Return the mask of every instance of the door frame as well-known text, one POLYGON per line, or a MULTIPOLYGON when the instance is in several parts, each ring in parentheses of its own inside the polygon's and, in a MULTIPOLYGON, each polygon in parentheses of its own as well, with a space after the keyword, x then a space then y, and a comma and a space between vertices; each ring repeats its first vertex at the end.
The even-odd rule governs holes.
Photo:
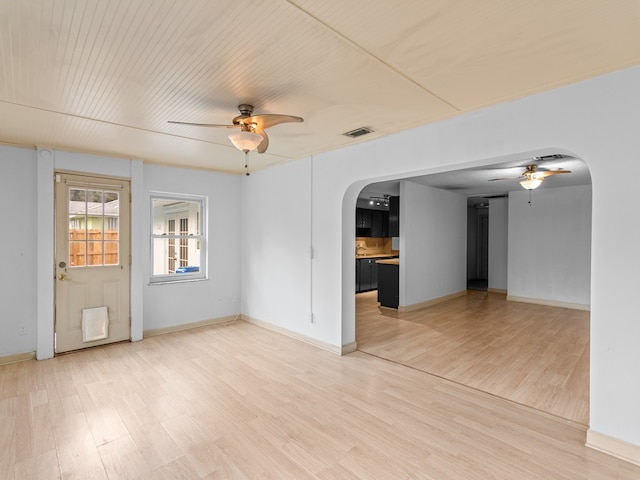
POLYGON ((36 262, 37 278, 36 282, 37 312, 36 357, 39 361, 54 357, 54 212, 54 171, 62 171, 84 175, 88 174, 126 178, 130 180, 131 190, 131 253, 132 261, 130 275, 131 341, 139 341, 143 339, 143 294, 146 263, 144 261, 146 244, 144 240, 149 234, 149 211, 145 209, 144 168, 142 160, 109 158, 37 147, 34 156, 37 173, 37 243, 36 262))
MULTIPOLYGON (((118 310, 113 312, 117 317, 120 313, 120 321, 113 324, 115 330, 109 329, 109 336, 104 340, 98 340, 88 343, 76 343, 74 347, 70 347, 70 339, 81 342, 76 336, 81 333, 74 329, 66 330, 66 334, 60 338, 67 339, 62 343, 67 346, 57 351, 60 342, 57 337, 61 332, 58 328, 60 307, 64 304, 57 303, 61 300, 58 294, 58 288, 63 288, 60 281, 54 281, 54 355, 127 340, 131 341, 131 227, 131 182, 129 178, 72 172, 56 168, 54 175, 54 277, 70 268, 70 278, 78 277, 83 278, 93 274, 90 269, 81 268, 74 273, 68 250, 69 236, 67 230, 69 226, 68 214, 69 202, 67 191, 72 188, 94 188, 99 190, 120 191, 119 202, 120 207, 118 245, 119 243, 118 264, 99 264, 98 270, 103 281, 105 275, 110 278, 111 284, 115 278, 122 282, 126 282, 124 290, 120 290, 117 296, 126 295, 126 302, 122 303, 126 310, 118 310), (71 264, 60 270, 57 264, 62 258, 71 264), (126 269, 125 275, 118 273, 118 265, 120 270, 126 269), (62 199, 56 194, 65 191, 62 199), (58 250, 66 245, 64 254, 58 250), (120 340, 113 340, 112 334, 120 340), (64 239, 60 239, 61 233, 64 239)), ((91 285, 91 281, 84 284, 91 285)))

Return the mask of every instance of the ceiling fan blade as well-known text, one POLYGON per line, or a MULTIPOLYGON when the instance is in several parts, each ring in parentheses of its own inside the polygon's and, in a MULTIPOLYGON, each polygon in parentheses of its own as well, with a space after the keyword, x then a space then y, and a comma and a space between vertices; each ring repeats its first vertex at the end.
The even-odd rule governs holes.
POLYGON ((559 174, 564 174, 571 173, 571 171, 565 170, 555 170, 543 171, 537 170, 539 171, 535 172, 539 175, 537 176, 546 177, 559 174))
POLYGON ((264 138, 263 139, 262 142, 258 145, 257 150, 257 151, 260 155, 266 151, 269 144, 269 140, 268 136, 264 130, 258 127, 257 127, 253 130, 264 138))
POLYGON ((172 121, 168 121, 168 123, 175 124, 194 126, 206 127, 223 128, 235 128, 238 126, 236 125, 212 124, 196 123, 187 122, 173 121, 172 121))
POLYGON ((490 179, 487 181, 495 181, 512 180, 522 179, 522 174, 521 176, 513 177, 508 177, 500 178, 490 179))
POLYGON ((295 116, 290 115, 274 114, 261 114, 259 115, 255 115, 248 117, 246 117, 242 120, 246 123, 253 123, 263 130, 282 123, 304 122, 303 118, 295 116))

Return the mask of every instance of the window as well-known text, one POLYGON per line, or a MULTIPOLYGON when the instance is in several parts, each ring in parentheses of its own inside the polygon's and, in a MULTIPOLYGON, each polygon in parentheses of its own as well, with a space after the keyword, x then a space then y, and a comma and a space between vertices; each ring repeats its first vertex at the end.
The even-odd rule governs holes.
POLYGON ((119 265, 119 204, 120 196, 119 192, 100 189, 92 189, 77 187, 69 188, 68 210, 69 220, 69 267, 83 267, 119 265))
POLYGON ((198 196, 156 193, 152 193, 151 198, 151 262, 152 268, 151 283, 161 283, 190 280, 206 279, 206 198, 198 196))

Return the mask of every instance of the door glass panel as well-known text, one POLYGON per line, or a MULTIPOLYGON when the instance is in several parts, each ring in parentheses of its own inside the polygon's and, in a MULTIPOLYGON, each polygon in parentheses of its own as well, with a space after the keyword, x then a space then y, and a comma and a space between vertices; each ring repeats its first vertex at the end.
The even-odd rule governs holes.
POLYGON ((115 265, 119 264, 118 260, 119 256, 119 242, 105 242, 104 247, 105 245, 105 249, 104 264, 107 265, 115 265))
POLYGON ((69 215, 69 263, 71 267, 90 266, 116 265, 120 264, 119 253, 119 192, 95 189, 70 188, 68 209, 69 215))
POLYGON ((87 266, 103 265, 103 259, 102 242, 98 242, 88 241, 87 266))
POLYGON ((72 267, 85 266, 86 256, 86 244, 84 241, 80 242, 74 241, 69 241, 69 266, 72 267))

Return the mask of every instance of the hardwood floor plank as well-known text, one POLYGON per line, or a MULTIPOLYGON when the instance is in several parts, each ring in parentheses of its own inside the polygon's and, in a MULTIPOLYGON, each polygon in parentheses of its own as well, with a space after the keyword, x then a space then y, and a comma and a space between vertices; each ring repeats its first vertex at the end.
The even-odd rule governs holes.
MULTIPOLYGON (((640 468, 584 446, 586 426, 363 352, 340 356, 240 320, 228 326, 212 326, 152 337, 137 343, 105 346, 48 360, 30 367, 0 366, 0 377, 7 388, 0 396, 0 477, 11 479, 40 478, 231 479, 397 479, 456 480, 478 479, 559 480, 638 480, 640 468), (30 375, 31 379, 17 380, 17 371, 30 375)), ((485 364, 480 370, 496 386, 502 377, 497 367, 511 355, 511 342, 520 335, 535 335, 529 325, 516 325, 511 330, 507 326, 496 338, 485 336, 491 347, 483 350, 485 364)), ((452 337, 454 329, 437 314, 428 328, 440 340, 433 344, 439 354, 427 360, 437 364, 443 343, 474 351, 473 324, 457 340, 452 337)), ((574 366, 558 365, 545 394, 583 381, 580 363, 588 365, 588 354, 572 352, 574 366)), ((419 345, 425 341, 410 336, 417 320, 395 319, 393 329, 419 345)), ((521 372, 507 377, 516 391, 528 382, 540 382, 537 368, 529 378, 521 372)), ((565 352, 549 344, 538 348, 557 363, 565 352)), ((449 305, 443 309, 456 316, 457 328, 464 328, 465 320, 449 305)), ((490 306, 481 314, 493 323, 490 306)), ((533 357, 525 355, 514 371, 533 357)), ((546 312, 534 321, 547 322, 546 312)), ((563 327, 553 330, 555 335, 564 335, 563 327)), ((389 316, 371 320, 389 323, 389 316)), ((368 332, 372 339, 380 332, 368 332)))
POLYGON ((404 313, 378 307, 375 291, 356 295, 356 339, 359 350, 451 380, 586 425, 589 413, 589 312, 547 306, 506 301, 504 294, 470 291, 464 296, 420 310, 404 313))
POLYGON ((56 450, 55 449, 27 459, 17 464, 15 468, 15 478, 22 480, 41 480, 45 479, 50 480, 62 479, 56 450))
POLYGON ((126 435, 100 445, 98 449, 101 459, 109 479, 133 480, 149 472, 150 470, 136 444, 130 436, 126 435))

